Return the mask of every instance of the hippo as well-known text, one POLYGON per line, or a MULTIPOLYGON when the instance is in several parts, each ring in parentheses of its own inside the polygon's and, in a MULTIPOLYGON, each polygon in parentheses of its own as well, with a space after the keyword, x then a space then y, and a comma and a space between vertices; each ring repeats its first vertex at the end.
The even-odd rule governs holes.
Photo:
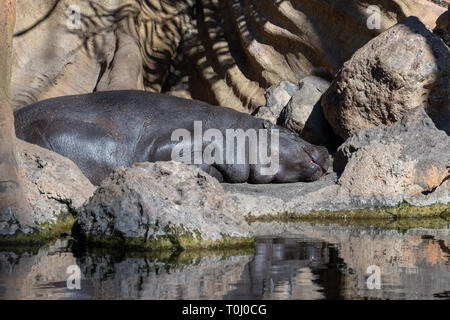
MULTIPOLYGON (((277 155, 277 167, 275 171, 265 170, 270 164, 258 160, 251 162, 253 154, 263 148, 270 149, 271 143, 251 145, 247 138, 244 147, 236 145, 227 148, 228 144, 214 144, 217 149, 211 154, 219 156, 222 152, 222 157, 233 148, 236 154, 244 154, 240 162, 226 161, 215 161, 190 163, 200 168, 221 182, 236 183, 288 183, 302 181, 316 181, 328 171, 329 154, 326 148, 308 143, 289 130, 272 124, 265 120, 225 107, 214 106, 203 102, 163 94, 132 90, 122 91, 107 91, 52 98, 29 105, 15 112, 15 128, 17 137, 21 139, 48 149, 71 159, 94 185, 99 185, 117 166, 129 167, 138 162, 174 161, 174 149, 187 141, 174 140, 174 132, 195 133, 196 127, 200 127, 206 135, 209 129, 214 129, 216 134, 221 133, 225 135, 235 130, 261 132, 268 131, 267 139, 279 143, 276 150, 266 150, 267 154, 277 155), (277 140, 273 133, 277 131, 277 140)), ((202 152, 216 140, 210 139, 209 144, 203 140, 195 147, 191 137, 189 150, 194 155, 202 152)))

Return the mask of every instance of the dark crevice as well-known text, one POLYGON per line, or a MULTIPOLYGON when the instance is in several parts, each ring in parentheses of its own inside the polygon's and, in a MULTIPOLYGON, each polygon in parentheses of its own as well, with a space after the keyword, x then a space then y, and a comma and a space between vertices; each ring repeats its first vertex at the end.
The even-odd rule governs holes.
POLYGON ((428 195, 432 193, 438 188, 445 182, 450 179, 450 175, 446 175, 448 176, 444 178, 441 183, 430 190, 427 190, 420 192, 424 195, 428 195))

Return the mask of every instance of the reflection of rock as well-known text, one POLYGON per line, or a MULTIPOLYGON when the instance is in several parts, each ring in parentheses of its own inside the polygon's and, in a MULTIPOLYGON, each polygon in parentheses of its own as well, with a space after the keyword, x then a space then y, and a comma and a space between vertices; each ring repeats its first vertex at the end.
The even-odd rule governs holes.
POLYGON ((355 53, 351 59, 345 63, 330 87, 322 98, 322 104, 325 116, 333 128, 336 134, 346 139, 361 129, 374 127, 384 124, 390 125, 399 120, 413 108, 423 106, 439 128, 450 132, 450 50, 438 37, 433 34, 415 17, 410 17, 373 39, 355 53))
POLYGON ((291 98, 298 89, 298 86, 288 81, 283 81, 269 88, 265 91, 266 105, 259 107, 254 114, 255 117, 264 119, 268 120, 274 124, 276 124, 279 116, 283 108, 287 105, 291 98))
POLYGON ((307 141, 316 145, 325 145, 330 144, 333 139, 333 134, 330 126, 324 117, 320 101, 321 96, 330 86, 329 82, 318 77, 306 77, 300 81, 298 90, 296 91, 287 105, 282 111, 278 120, 280 125, 289 129, 294 132, 307 141))
POLYGON ((170 268, 168 263, 156 260, 126 258, 121 261, 117 261, 113 258, 108 256, 89 256, 80 258, 78 262, 84 276, 92 283, 94 299, 146 299, 151 300, 184 299, 221 299, 239 279, 245 265, 250 261, 250 256, 240 255, 229 257, 214 254, 207 256, 199 256, 193 263, 170 268))
POLYGON ((436 230, 423 228, 411 229, 404 233, 393 230, 385 230, 376 228, 346 227, 334 224, 326 225, 312 225, 308 223, 258 223, 251 223, 252 230, 257 234, 265 235, 269 233, 305 237, 324 241, 333 244, 342 260, 337 264, 342 272, 341 297, 348 299, 375 298, 392 299, 434 299, 435 295, 450 290, 450 270, 449 257, 450 233, 449 229, 440 229, 436 230), (366 270, 370 265, 375 265, 381 268, 382 290, 368 290, 366 283, 367 277, 366 270))
POLYGON ((17 147, 17 151, 25 177, 28 200, 32 209, 33 221, 36 223, 54 222, 61 213, 73 212, 79 207, 93 194, 95 188, 72 161, 60 155, 48 150, 18 139, 17 147))
POLYGON ((120 168, 116 169, 110 177, 104 180, 91 199, 83 207, 77 221, 77 225, 83 233, 91 237, 118 236, 143 240, 142 244, 163 238, 170 239, 172 245, 191 246, 202 245, 203 240, 221 240, 225 237, 243 237, 248 236, 248 225, 238 207, 229 200, 218 181, 195 167, 176 162, 158 162, 154 163, 139 163, 128 169, 120 168))
POLYGON ((255 244, 255 255, 253 259, 245 268, 235 289, 229 292, 224 299, 240 299, 253 300, 262 298, 267 299, 299 299, 312 300, 325 298, 317 281, 319 277, 316 272, 320 269, 325 269, 329 262, 329 249, 325 243, 319 241, 307 240, 301 241, 297 239, 263 238, 257 240, 255 244))
POLYGON ((42 248, 37 252, 28 252, 16 253, 12 251, 18 248, 11 248, 11 251, 4 251, 0 252, 0 286, 3 287, 0 291, 0 299, 67 299, 74 298, 78 293, 67 289, 67 279, 69 275, 66 272, 68 267, 76 264, 76 260, 71 253, 61 249, 64 245, 60 242, 57 243, 47 248, 42 248))
POLYGON ((332 224, 325 225, 308 223, 280 222, 267 223, 255 222, 250 225, 254 233, 263 237, 256 239, 254 256, 247 250, 211 251, 161 251, 148 253, 124 252, 112 256, 107 252, 81 253, 73 254, 67 250, 67 243, 61 242, 40 250, 20 252, 15 248, 2 248, 0 255, 0 299, 287 299, 339 299, 429 299, 441 297, 450 290, 450 230, 447 226, 441 229, 414 228, 403 232, 375 227, 347 226, 332 224), (71 290, 67 288, 67 267, 79 265, 81 273, 81 290, 71 290), (367 267, 377 265, 381 271, 381 290, 368 290, 366 283, 368 276, 367 267))

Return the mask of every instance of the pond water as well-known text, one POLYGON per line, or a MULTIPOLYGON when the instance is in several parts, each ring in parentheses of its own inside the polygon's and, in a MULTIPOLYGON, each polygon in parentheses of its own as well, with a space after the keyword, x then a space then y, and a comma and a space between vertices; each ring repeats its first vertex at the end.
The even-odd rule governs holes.
POLYGON ((425 227, 401 227, 397 225, 392 229, 369 224, 364 226, 358 225, 299 223, 253 223, 252 227, 258 235, 254 247, 237 250, 167 252, 151 253, 115 252, 96 250, 88 252, 74 249, 67 240, 60 240, 50 246, 39 248, 0 247, 0 299, 257 299, 450 299, 450 227, 440 221, 437 227, 427 222, 425 227), (80 276, 79 289, 67 287, 77 284, 75 277, 79 271, 80 276))

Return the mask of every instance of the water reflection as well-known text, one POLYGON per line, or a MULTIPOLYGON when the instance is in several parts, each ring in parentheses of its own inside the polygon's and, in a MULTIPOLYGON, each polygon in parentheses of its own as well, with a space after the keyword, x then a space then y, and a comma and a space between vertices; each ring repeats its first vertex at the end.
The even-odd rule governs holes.
POLYGON ((256 240, 254 257, 251 262, 247 264, 235 289, 226 295, 224 299, 293 299, 312 300, 328 298, 336 298, 336 288, 339 282, 340 273, 337 269, 336 258, 336 250, 326 242, 309 239, 289 238, 261 237, 256 240), (326 277, 327 281, 323 281, 326 277))
POLYGON ((253 223, 252 228, 258 235, 254 248, 219 252, 202 251, 164 252, 149 254, 99 252, 81 253, 71 249, 67 242, 61 241, 44 248, 0 248, 0 299, 324 299, 450 299, 450 228, 433 229, 417 228, 400 231, 369 227, 331 225, 315 225, 307 223, 253 223), (365 272, 370 265, 380 266, 382 290, 368 290, 366 282, 369 275, 365 272), (66 271, 70 265, 78 265, 81 271, 81 290, 68 290, 66 282, 69 276, 66 271))
POLYGON ((340 275, 340 281, 337 287, 339 292, 335 293, 336 285, 330 283, 337 281, 335 273, 331 272, 332 278, 321 278, 327 298, 339 297, 346 299, 436 299, 449 297, 450 283, 450 230, 449 226, 439 229, 415 228, 399 231, 374 227, 346 226, 334 224, 325 225, 321 224, 299 223, 256 223, 251 226, 256 231, 262 233, 273 232, 279 234, 300 234, 306 237, 316 238, 333 245, 330 249, 330 258, 335 257, 333 263, 329 264, 329 271, 338 268, 340 275), (369 266, 379 266, 381 273, 381 290, 370 290, 367 285, 369 274, 366 273, 369 266), (332 253, 333 249, 337 251, 337 256, 332 253))

